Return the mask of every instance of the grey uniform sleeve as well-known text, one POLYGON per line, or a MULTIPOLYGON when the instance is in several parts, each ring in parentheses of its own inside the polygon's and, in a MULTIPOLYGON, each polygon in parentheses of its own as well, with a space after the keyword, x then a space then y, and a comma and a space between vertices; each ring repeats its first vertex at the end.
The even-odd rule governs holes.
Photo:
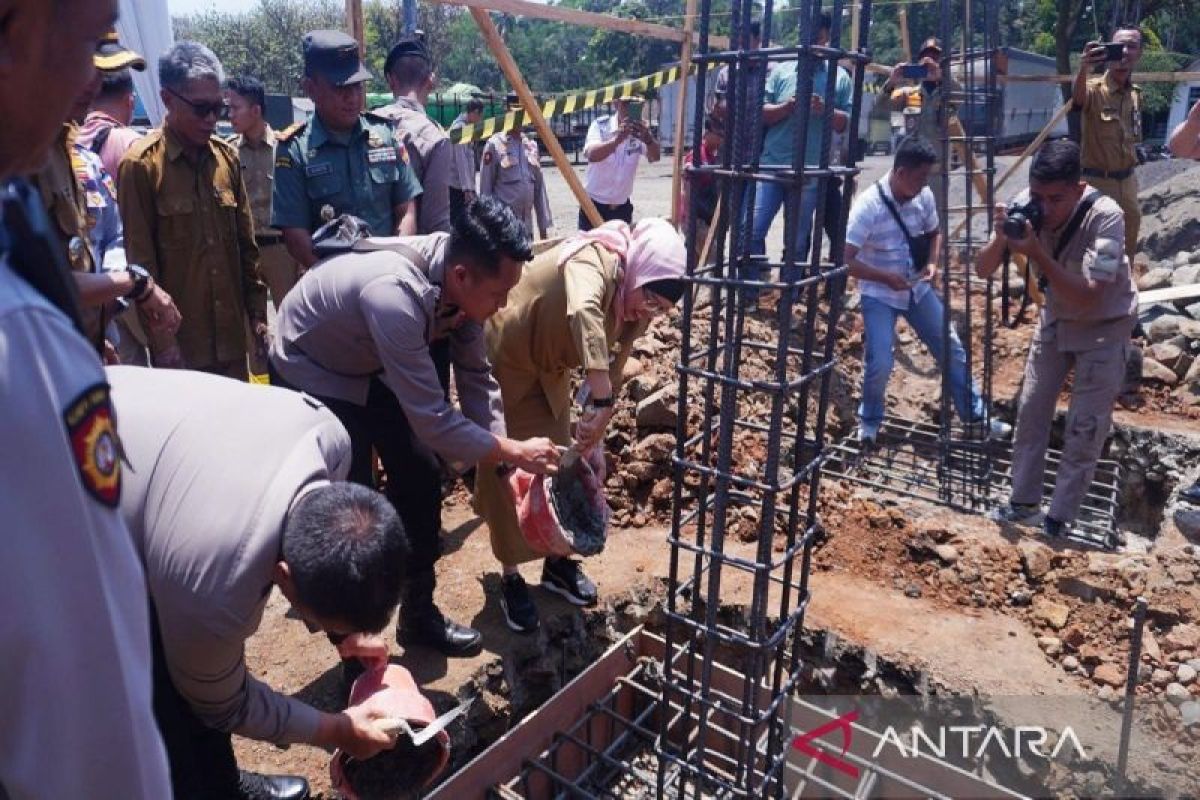
POLYGON ((465 192, 475 192, 475 183, 474 152, 470 144, 459 144, 452 147, 454 159, 454 178, 451 185, 465 192))
MULTIPOLYGON (((81 481, 81 468, 73 454, 65 414, 90 387, 105 386, 95 353, 56 310, 28 307, 0 314, 0 348, 6 364, 21 367, 0 369, 0 407, 14 424, 5 425, 5 445, 0 451, 0 506, 5 554, 0 563, 0 668, 4 679, 0 700, 0 795, 15 798, 164 798, 172 796, 166 759, 152 711, 150 632, 144 576, 130 536, 118 512, 87 493, 81 481)), ((0 261, 0 283, 17 280, 0 261)), ((77 435, 84 437, 96 427, 77 428, 77 435)))
POLYGON ((500 389, 487 356, 487 349, 483 326, 477 323, 471 322, 459 327, 451 336, 451 357, 459 400, 465 416, 481 426, 489 429, 494 435, 503 437, 507 435, 500 389))
POLYGON ((238 635, 212 630, 207 619, 197 617, 194 598, 180 595, 167 580, 156 586, 152 580, 151 587, 168 667, 173 684, 199 717, 209 726, 253 739, 281 744, 312 742, 318 728, 319 712, 301 701, 276 692, 249 674, 244 660, 244 640, 238 635))
POLYGON ((360 303, 369 329, 376 344, 384 371, 383 381, 392 390, 421 440, 448 461, 475 463, 483 460, 495 447, 495 440, 487 429, 471 421, 445 398, 426 340, 426 317, 417 300, 406 291, 398 291, 393 281, 381 279, 366 285, 360 297, 360 303))
POLYGON ((448 139, 442 139, 431 150, 425 165, 425 172, 422 183, 424 190, 420 198, 420 204, 418 228, 422 234, 437 232, 451 232, 449 192, 453 164, 452 155, 452 146, 448 139))

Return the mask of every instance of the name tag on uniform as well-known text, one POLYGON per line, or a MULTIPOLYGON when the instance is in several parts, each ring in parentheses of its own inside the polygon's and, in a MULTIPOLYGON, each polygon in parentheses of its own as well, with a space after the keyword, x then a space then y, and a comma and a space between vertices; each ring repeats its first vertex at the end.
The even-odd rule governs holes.
POLYGON ((368 150, 368 162, 372 164, 387 163, 395 163, 398 159, 395 147, 388 146, 386 147, 374 148, 368 150))
POLYGON ((332 174, 332 164, 328 162, 321 162, 319 163, 306 165, 306 177, 320 177, 332 174))

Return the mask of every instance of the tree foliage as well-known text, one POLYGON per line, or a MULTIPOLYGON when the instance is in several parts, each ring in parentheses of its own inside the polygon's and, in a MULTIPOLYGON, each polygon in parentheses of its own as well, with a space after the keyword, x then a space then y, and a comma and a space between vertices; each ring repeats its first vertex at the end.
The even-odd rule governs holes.
MULTIPOLYGON (((650 73, 679 58, 677 43, 540 20, 497 14, 496 22, 532 89, 544 93, 594 87, 650 73)), ((176 38, 193 38, 208 44, 222 59, 229 73, 249 72, 261 78, 271 91, 295 93, 302 70, 301 38, 309 29, 346 27, 342 0, 257 0, 248 10, 238 13, 205 12, 174 19, 176 38)), ((999 4, 1001 44, 1055 56, 1060 72, 1070 72, 1087 40, 1108 37, 1113 17, 1120 14, 1122 0, 1004 0, 999 4)), ((472 17, 462 8, 421 2, 418 13, 442 86, 465 81, 496 92, 507 89, 497 64, 483 43, 472 17)), ((1179 69, 1191 59, 1182 54, 1200 52, 1200 15, 1194 14, 1194 0, 1142 0, 1143 24, 1150 37, 1142 69, 1160 71, 1179 69)), ((402 29, 402 0, 365 0, 367 64, 376 77, 370 90, 386 91, 382 70, 387 51, 402 29)), ((684 0, 556 0, 567 7, 683 27, 684 0)), ((868 38, 874 60, 888 65, 903 60, 897 5, 876 5, 868 38)), ((915 0, 906 6, 912 47, 931 36, 944 37, 942 0, 915 0)), ((801 25, 798 1, 784 1, 773 8, 771 42, 791 45, 799 40, 801 25)), ((711 33, 729 34, 732 22, 730 0, 712 0, 710 16, 711 33)), ((1146 87, 1146 111, 1157 114, 1169 106, 1173 85, 1159 84, 1146 87)), ((951 46, 961 42, 961 15, 951 14, 951 46)), ((849 13, 841 23, 844 44, 851 45, 849 13)))

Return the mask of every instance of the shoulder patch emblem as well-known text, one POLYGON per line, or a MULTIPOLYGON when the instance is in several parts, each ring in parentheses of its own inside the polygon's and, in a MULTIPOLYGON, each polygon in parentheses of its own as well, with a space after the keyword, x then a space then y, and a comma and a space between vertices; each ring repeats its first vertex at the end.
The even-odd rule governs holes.
POLYGON ((111 508, 115 508, 120 502, 122 449, 116 429, 108 384, 98 383, 86 389, 64 409, 63 417, 67 433, 83 486, 94 499, 111 508))
POLYGON ((288 169, 293 168, 294 164, 290 156, 285 153, 281 152, 276 154, 275 167, 288 169))
POLYGON ((489 165, 493 158, 493 151, 489 148, 484 150, 483 157, 482 156, 484 165, 489 165))

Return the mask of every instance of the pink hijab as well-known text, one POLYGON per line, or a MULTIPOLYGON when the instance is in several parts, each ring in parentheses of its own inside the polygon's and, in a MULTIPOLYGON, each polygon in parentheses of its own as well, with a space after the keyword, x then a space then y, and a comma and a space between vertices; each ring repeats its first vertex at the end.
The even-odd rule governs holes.
POLYGON ((668 279, 682 279, 686 268, 686 250, 684 240, 670 223, 660 218, 644 218, 632 227, 620 220, 609 221, 590 231, 580 233, 568 239, 560 246, 558 263, 560 267, 587 245, 598 244, 618 256, 622 262, 622 272, 616 300, 624 320, 629 318, 625 295, 653 281, 668 279))

